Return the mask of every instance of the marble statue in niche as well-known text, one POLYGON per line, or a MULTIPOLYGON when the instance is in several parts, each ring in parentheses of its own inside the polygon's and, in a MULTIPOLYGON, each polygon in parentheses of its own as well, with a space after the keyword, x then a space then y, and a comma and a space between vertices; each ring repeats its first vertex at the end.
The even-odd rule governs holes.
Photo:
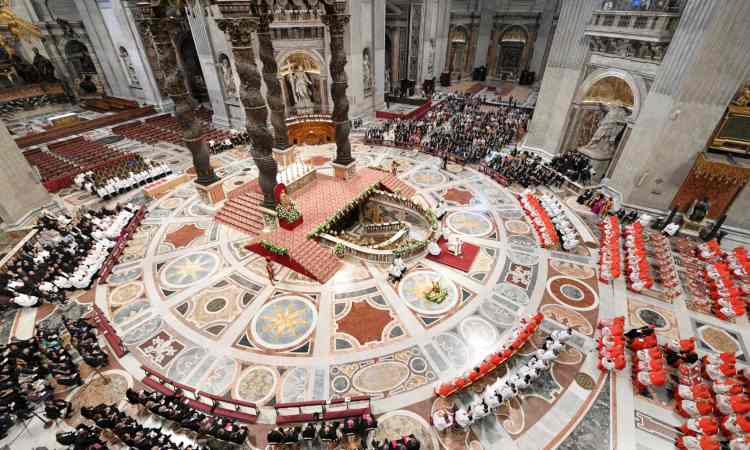
POLYGON ((222 53, 219 57, 219 68, 224 86, 225 92, 228 98, 238 98, 239 94, 235 80, 234 73, 231 62, 228 56, 222 53))
POLYGON ((370 52, 368 47, 363 50, 363 85, 365 96, 371 94, 373 89, 373 79, 371 66, 370 61, 370 52))
POLYGON ((312 84, 306 72, 302 70, 299 70, 291 73, 292 82, 295 105, 299 108, 308 108, 312 107, 312 99, 311 94, 312 84))
POLYGON ((134 67, 127 51, 122 45, 119 49, 119 55, 123 64, 126 69, 130 85, 136 87, 140 87, 140 83, 137 75, 135 67, 134 67))
POLYGON ((578 150, 586 155, 595 159, 611 159, 617 147, 628 118, 627 110, 619 104, 615 103, 604 106, 608 110, 599 123, 599 124, 590 141, 583 147, 578 150))
POLYGON ((58 80, 55 76, 55 70, 53 65, 50 60, 43 56, 40 52, 38 48, 33 49, 34 56, 32 64, 36 70, 38 77, 39 81, 44 82, 53 82, 58 80))

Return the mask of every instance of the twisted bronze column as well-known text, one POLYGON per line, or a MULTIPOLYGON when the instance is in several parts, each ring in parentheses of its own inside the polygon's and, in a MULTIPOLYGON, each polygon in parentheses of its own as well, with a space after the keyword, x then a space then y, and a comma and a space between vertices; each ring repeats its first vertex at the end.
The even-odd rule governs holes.
POLYGON ((184 72, 177 58, 177 47, 174 39, 180 29, 178 17, 154 14, 149 7, 145 12, 152 13, 138 19, 143 24, 142 31, 150 36, 159 62, 158 68, 162 73, 167 95, 173 100, 175 107, 175 116, 181 128, 186 147, 190 150, 197 176, 196 183, 206 186, 219 180, 210 164, 210 156, 206 146, 200 141, 203 131, 201 123, 195 116, 195 101, 191 98, 186 86, 184 72))
POLYGON ((270 34, 270 25, 274 18, 273 14, 265 3, 261 3, 256 9, 256 14, 258 21, 257 35, 259 47, 259 56, 262 63, 262 72, 267 90, 266 99, 270 112, 272 125, 274 130, 275 144, 276 148, 284 149, 289 146, 288 137, 288 131, 286 123, 286 111, 283 101, 281 87, 278 77, 278 69, 274 54, 274 49, 270 34))
POLYGON ((229 38, 241 86, 240 96, 246 115, 246 127, 253 144, 251 154, 259 170, 259 181, 264 197, 263 207, 275 208, 274 190, 276 185, 277 164, 272 155, 273 138, 266 125, 268 110, 261 94, 261 76, 256 65, 252 45, 252 33, 257 29, 257 20, 247 17, 236 18, 217 18, 216 22, 218 26, 229 38))
POLYGON ((354 160, 351 155, 351 148, 349 137, 351 126, 349 118, 349 102, 346 94, 348 83, 345 67, 347 61, 344 45, 344 37, 346 26, 349 22, 349 15, 344 14, 345 2, 336 1, 331 4, 323 3, 326 13, 320 18, 329 28, 331 39, 330 43, 331 57, 329 68, 332 79, 331 90, 334 105, 332 117, 335 127, 337 156, 334 163, 344 166, 351 164, 354 160))

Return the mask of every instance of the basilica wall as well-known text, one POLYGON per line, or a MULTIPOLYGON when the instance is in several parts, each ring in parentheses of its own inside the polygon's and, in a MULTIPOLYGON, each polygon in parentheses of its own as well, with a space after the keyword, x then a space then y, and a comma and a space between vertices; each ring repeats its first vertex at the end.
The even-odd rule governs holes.
MULTIPOLYGON (((750 3, 738 0, 725 2, 721 7, 711 2, 688 1, 683 12, 682 19, 649 94, 645 101, 633 131, 612 174, 611 186, 622 193, 625 204, 659 210, 667 210, 690 171, 698 154, 704 150, 733 97, 750 75, 750 54, 746 49, 746 30, 742 23, 750 13, 750 3)), ((727 225, 748 228, 748 195, 741 192, 730 210, 727 225)))

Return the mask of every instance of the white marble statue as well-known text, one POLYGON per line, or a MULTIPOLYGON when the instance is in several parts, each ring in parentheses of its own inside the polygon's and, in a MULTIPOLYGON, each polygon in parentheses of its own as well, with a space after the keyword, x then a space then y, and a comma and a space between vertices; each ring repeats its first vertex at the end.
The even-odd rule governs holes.
POLYGON ((626 125, 628 114, 625 108, 617 104, 612 104, 607 106, 608 110, 588 144, 579 149, 580 152, 594 159, 611 159, 617 146, 619 136, 626 125))
POLYGON ((239 95, 236 83, 235 82, 232 66, 230 61, 227 55, 221 54, 219 57, 219 67, 222 78, 224 84, 225 92, 228 98, 237 98, 239 95))
POLYGON ((298 108, 308 108, 312 106, 312 100, 311 95, 312 83, 307 74, 303 71, 297 71, 292 74, 295 105, 298 108))

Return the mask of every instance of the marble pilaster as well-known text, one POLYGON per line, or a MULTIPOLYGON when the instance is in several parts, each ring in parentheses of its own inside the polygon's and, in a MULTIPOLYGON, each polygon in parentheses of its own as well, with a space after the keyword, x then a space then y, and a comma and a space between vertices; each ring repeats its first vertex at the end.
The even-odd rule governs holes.
MULTIPOLYGON (((681 19, 650 92, 643 105, 630 137, 612 174, 611 186, 621 193, 626 204, 642 207, 666 210, 685 179, 697 154, 703 150, 723 115, 727 106, 739 88, 750 76, 750 54, 746 49, 746 21, 750 14, 750 3, 742 0, 729 0, 722 2, 705 2, 698 0, 687 0, 681 19)), ((750 209, 746 196, 740 196, 730 211, 734 214, 750 209)), ((741 213, 736 216, 730 215, 727 225, 747 225, 747 213, 741 213)))
POLYGON ((449 41, 450 16, 451 0, 437 0, 437 6, 435 50, 435 73, 438 78, 442 72, 447 71, 447 65, 446 60, 448 51, 449 41))
POLYGON ((487 0, 483 0, 481 4, 478 34, 476 49, 474 56, 473 63, 470 67, 470 69, 487 65, 488 51, 491 44, 492 46, 491 37, 493 29, 494 13, 494 9, 490 8, 489 2, 487 0))
POLYGON ((555 28, 553 24, 558 1, 543 1, 544 8, 541 14, 541 19, 537 29, 532 58, 529 66, 529 70, 536 73, 536 78, 541 80, 549 53, 550 45, 554 35, 555 28))
POLYGON ((385 47, 385 2, 373 1, 372 24, 373 48, 374 91, 373 102, 375 109, 382 109, 384 105, 385 87, 385 60, 386 56, 385 47))
POLYGON ((525 147, 550 154, 554 154, 560 152, 568 116, 568 112, 584 73, 584 65, 589 51, 587 41, 583 37, 583 31, 590 18, 592 12, 601 2, 597 0, 562 0, 560 15, 537 104, 525 143, 525 147))

